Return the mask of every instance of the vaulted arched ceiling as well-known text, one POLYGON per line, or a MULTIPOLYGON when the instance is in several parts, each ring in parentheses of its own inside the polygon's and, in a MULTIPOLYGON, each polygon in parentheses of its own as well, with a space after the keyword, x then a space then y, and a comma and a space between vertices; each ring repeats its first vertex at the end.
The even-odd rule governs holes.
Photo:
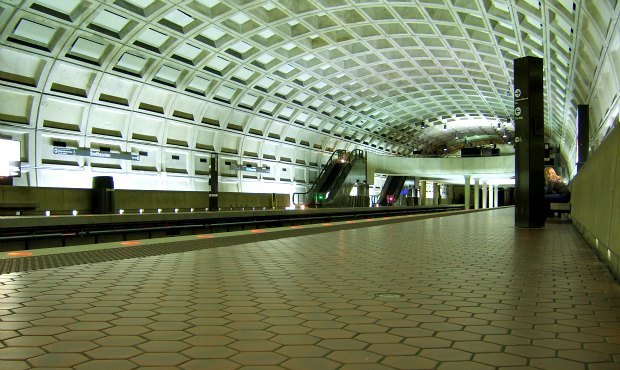
POLYGON ((574 153, 576 104, 593 104, 594 120, 603 121, 608 108, 618 101, 617 23, 620 6, 613 0, 563 0, 547 1, 527 0, 227 0, 5 0, 0 3, 2 31, 2 80, 11 86, 85 98, 95 104, 111 104, 128 110, 167 115, 174 119, 210 122, 166 103, 166 97, 132 92, 137 83, 187 96, 213 106, 246 113, 296 127, 315 141, 335 140, 376 151, 407 156, 419 150, 425 154, 450 153, 467 144, 505 143, 509 149, 513 135, 513 59, 528 55, 544 58, 546 136, 553 145, 566 147, 565 157, 574 153), (612 98, 597 96, 596 84, 610 74, 616 80, 608 82, 612 98), (28 65, 26 53, 47 62, 28 65))

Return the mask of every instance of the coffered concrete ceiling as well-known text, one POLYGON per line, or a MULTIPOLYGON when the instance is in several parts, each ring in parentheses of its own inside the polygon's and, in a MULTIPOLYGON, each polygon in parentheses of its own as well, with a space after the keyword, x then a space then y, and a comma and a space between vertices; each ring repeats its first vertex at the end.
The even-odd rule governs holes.
MULTIPOLYGON (((218 117, 218 108, 230 117, 240 112, 298 128, 297 141, 323 150, 331 145, 311 143, 330 140, 373 151, 403 156, 415 153, 442 155, 457 152, 462 146, 495 143, 510 151, 514 135, 513 112, 513 59, 528 55, 544 58, 545 80, 545 133, 550 144, 561 148, 570 163, 575 150, 577 104, 591 104, 594 134, 608 119, 610 107, 618 107, 618 16, 620 7, 616 0, 564 0, 546 1, 524 0, 205 0, 0 0, 0 22, 3 26, 0 76, 6 85, 21 89, 32 89, 127 110, 166 115, 174 119, 230 129, 229 121, 247 136, 252 134, 251 126, 218 117), (188 109, 169 102, 161 90, 186 96, 188 109), (140 84, 154 87, 152 93, 134 93, 140 84), (200 113, 195 104, 209 104, 211 113, 200 113), (596 87, 606 83, 605 93, 596 87)), ((128 138, 138 140, 150 135, 146 126, 143 134, 128 138)), ((10 114, 3 113, 3 123, 12 124, 10 114)), ((89 135, 106 135, 105 127, 89 135)), ((137 119, 132 125, 149 125, 137 119)))

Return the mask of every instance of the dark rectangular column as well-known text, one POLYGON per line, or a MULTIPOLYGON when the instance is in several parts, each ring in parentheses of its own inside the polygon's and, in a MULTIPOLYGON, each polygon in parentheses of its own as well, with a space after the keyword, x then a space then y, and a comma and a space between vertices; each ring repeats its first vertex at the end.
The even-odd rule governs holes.
POLYGON ((589 137, 589 130, 590 126, 589 115, 589 105, 578 105, 577 116, 577 124, 578 128, 577 133, 577 142, 578 152, 577 169, 579 170, 588 159, 590 142, 589 137))
POLYGON ((212 154, 210 162, 210 177, 209 181, 210 185, 209 202, 209 211, 219 211, 219 203, 218 180, 219 175, 218 164, 218 158, 217 154, 212 154))
POLYGON ((536 228, 544 226, 546 209, 544 201, 544 140, 543 59, 534 57, 525 57, 514 60, 514 82, 515 86, 514 97, 516 136, 515 170, 516 174, 515 199, 515 227, 536 228))

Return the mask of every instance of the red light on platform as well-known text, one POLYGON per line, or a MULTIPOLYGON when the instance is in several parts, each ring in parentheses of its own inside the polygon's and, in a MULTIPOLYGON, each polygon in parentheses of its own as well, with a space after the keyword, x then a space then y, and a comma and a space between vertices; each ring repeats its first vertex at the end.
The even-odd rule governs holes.
POLYGON ((134 241, 126 241, 119 243, 126 246, 129 246, 140 245, 141 243, 142 242, 134 241))
POLYGON ((266 231, 262 229, 252 229, 254 230, 250 230, 250 232, 255 233, 263 233, 266 231))
POLYGON ((347 224, 351 224, 355 223, 355 221, 347 220, 346 222, 347 224))
POLYGON ((299 229, 303 228, 303 226, 293 225, 295 226, 290 226, 291 229, 299 229))
POLYGON ((33 254, 33 252, 7 252, 6 255, 10 257, 19 257, 32 256, 33 254))
POLYGON ((196 238, 203 239, 209 239, 214 238, 214 235, 210 234, 199 234, 201 235, 196 235, 196 238))

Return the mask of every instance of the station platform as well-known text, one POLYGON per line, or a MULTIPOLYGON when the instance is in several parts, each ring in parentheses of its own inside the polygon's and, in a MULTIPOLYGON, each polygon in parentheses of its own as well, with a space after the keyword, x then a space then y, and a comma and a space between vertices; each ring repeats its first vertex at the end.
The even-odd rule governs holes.
POLYGON ((567 218, 549 219, 544 229, 515 229, 513 207, 483 211, 401 216, 144 240, 82 246, 2 253, 1 260, 7 267, 0 277, 0 369, 11 369, 282 369, 620 369, 620 286, 567 218))

